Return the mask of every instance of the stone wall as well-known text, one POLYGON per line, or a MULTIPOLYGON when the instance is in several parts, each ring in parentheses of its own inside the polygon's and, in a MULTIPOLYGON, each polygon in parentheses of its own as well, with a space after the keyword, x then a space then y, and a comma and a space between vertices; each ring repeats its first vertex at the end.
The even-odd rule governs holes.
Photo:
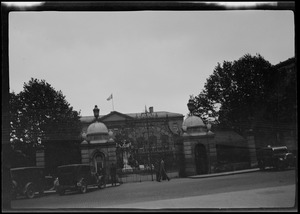
POLYGON ((253 169, 253 167, 257 167, 258 165, 256 151, 256 147, 254 137, 252 132, 248 132, 247 135, 247 140, 249 152, 250 158, 250 165, 253 169))
POLYGON ((43 149, 39 149, 41 150, 37 150, 36 153, 36 166, 41 167, 45 167, 45 154, 43 149))
POLYGON ((108 143, 98 144, 82 144, 81 147, 81 160, 82 164, 89 164, 94 156, 97 152, 103 153, 105 157, 105 161, 107 168, 112 163, 116 163, 116 150, 115 143, 114 143, 106 142, 108 143))
POLYGON ((214 140, 214 135, 213 133, 209 134, 205 133, 205 135, 201 134, 202 135, 193 135, 193 136, 186 134, 183 138, 183 148, 185 167, 185 176, 189 176, 196 175, 197 173, 196 165, 195 160, 195 149, 196 145, 202 144, 205 148, 206 152, 208 168, 208 173, 210 173, 214 172, 215 167, 217 159, 216 156, 216 148, 214 140))

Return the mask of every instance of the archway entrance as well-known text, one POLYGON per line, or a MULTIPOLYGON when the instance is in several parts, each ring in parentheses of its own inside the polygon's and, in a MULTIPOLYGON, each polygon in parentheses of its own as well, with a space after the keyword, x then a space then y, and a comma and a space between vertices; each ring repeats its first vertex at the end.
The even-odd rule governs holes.
POLYGON ((207 174, 208 172, 208 161, 206 149, 204 145, 202 144, 197 144, 195 147, 195 157, 196 173, 199 174, 207 174))
POLYGON ((94 165, 95 172, 100 172, 100 168, 101 169, 105 167, 105 156, 104 154, 100 152, 96 152, 93 157, 92 161, 93 167, 94 165))

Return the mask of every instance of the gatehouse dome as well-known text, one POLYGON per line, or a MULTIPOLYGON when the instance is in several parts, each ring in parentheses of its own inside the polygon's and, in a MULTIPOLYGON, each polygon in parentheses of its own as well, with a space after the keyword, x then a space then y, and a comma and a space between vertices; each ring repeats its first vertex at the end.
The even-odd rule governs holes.
POLYGON ((109 135, 108 130, 105 124, 96 121, 96 122, 93 123, 89 125, 89 126, 87 129, 87 135, 86 133, 87 139, 90 143, 91 144, 98 144, 107 143, 109 139, 109 135))
POLYGON ((207 127, 206 126, 200 117, 193 115, 188 117, 183 121, 182 128, 185 133, 184 135, 188 134, 191 135, 205 135, 207 131, 207 127))
POLYGON ((108 130, 105 124, 104 124, 100 122, 97 122, 93 123, 88 126, 86 135, 88 136, 91 135, 104 134, 108 134, 108 130))
POLYGON ((184 126, 188 128, 189 127, 206 127, 204 123, 200 117, 192 115, 192 116, 187 117, 183 122, 182 126, 184 126))

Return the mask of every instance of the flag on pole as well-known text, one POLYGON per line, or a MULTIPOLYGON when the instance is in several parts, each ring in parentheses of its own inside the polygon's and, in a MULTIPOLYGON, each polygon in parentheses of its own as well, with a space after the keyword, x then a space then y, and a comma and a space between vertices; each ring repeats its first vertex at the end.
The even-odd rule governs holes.
POLYGON ((111 100, 113 98, 113 94, 111 94, 107 99, 107 101, 111 100))

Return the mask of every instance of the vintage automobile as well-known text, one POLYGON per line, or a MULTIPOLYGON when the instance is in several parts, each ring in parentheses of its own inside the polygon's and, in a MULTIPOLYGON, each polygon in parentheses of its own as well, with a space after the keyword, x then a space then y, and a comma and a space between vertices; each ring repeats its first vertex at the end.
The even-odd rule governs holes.
POLYGON ((77 191, 81 193, 86 193, 88 188, 89 187, 94 186, 98 186, 98 188, 102 188, 105 185, 103 181, 102 176, 95 172, 94 167, 86 164, 73 164, 71 165, 66 165, 60 166, 57 168, 58 176, 58 184, 57 191, 60 195, 64 195, 66 190, 77 191))
POLYGON ((10 170, 11 174, 12 182, 12 198, 16 198, 18 194, 19 195, 23 195, 30 199, 34 198, 36 192, 37 192, 41 195, 43 195, 44 191, 45 181, 44 168, 40 167, 21 167, 17 168, 13 168, 10 170))
POLYGON ((279 170, 286 169, 286 168, 294 166, 295 162, 295 156, 291 153, 288 150, 286 146, 281 146, 273 147, 270 146, 262 148, 259 152, 258 161, 258 165, 261 170, 263 170, 267 167, 275 168, 275 169, 279 170))

